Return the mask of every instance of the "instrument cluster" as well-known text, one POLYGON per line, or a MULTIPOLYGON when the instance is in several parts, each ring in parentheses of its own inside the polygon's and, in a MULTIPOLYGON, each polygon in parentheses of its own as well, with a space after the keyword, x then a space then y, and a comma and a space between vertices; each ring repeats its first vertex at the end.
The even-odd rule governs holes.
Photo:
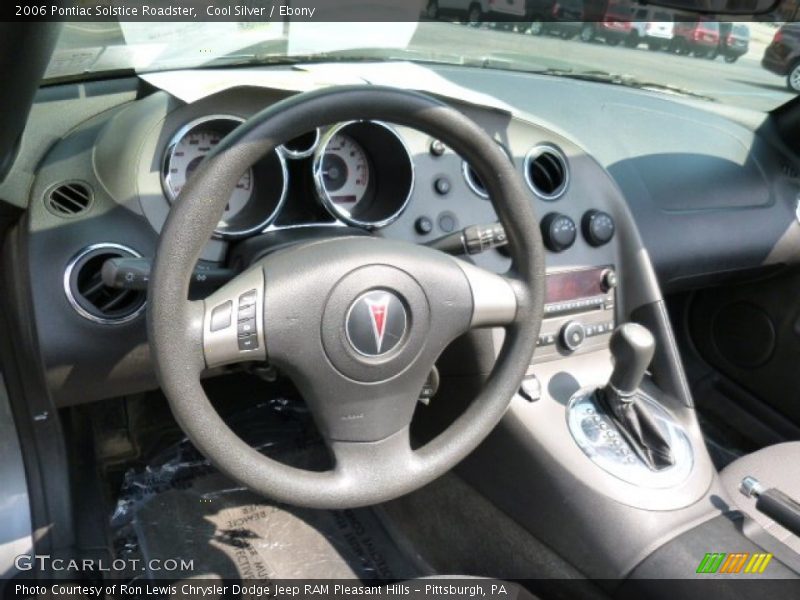
MULTIPOLYGON (((215 231, 215 236, 221 238, 240 238, 259 233, 278 225, 293 224, 292 219, 314 219, 371 229, 381 228, 391 223, 401 215, 410 200, 414 185, 414 167, 411 155, 403 140, 392 126, 376 121, 353 121, 311 131, 283 144, 257 162, 243 174, 231 194, 230 200, 215 231), (306 189, 311 189, 316 197, 318 207, 287 206, 299 202, 307 202, 306 189)), ((230 115, 208 115, 187 123, 175 133, 164 152, 161 179, 163 190, 170 204, 177 198, 195 170, 220 141, 242 123, 244 119, 230 115)))

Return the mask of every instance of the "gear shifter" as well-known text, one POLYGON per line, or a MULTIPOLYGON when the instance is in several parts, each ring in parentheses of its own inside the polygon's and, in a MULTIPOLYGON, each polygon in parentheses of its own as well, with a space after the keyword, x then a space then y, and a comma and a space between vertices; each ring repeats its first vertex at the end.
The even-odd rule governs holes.
POLYGON ((614 362, 613 372, 606 386, 597 392, 598 398, 606 407, 623 435, 637 455, 653 470, 659 470, 676 464, 669 443, 646 406, 639 399, 639 387, 654 354, 655 342, 652 334, 644 327, 635 323, 628 323, 620 326, 613 333, 610 342, 610 349, 614 362))

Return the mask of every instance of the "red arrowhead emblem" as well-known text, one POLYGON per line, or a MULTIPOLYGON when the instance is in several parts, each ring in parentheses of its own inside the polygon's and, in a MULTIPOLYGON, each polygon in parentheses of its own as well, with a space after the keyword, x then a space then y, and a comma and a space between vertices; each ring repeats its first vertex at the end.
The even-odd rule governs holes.
POLYGON ((380 353, 384 337, 388 307, 392 297, 387 293, 376 299, 364 298, 370 313, 373 331, 375 338, 377 352, 380 353))

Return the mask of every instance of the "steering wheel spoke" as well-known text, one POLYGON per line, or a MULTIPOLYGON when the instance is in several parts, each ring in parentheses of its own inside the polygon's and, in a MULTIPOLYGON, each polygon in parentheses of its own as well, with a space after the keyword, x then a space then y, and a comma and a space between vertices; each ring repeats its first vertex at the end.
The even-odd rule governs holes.
POLYGON ((203 301, 204 314, 202 343, 206 366, 212 368, 239 362, 266 360, 266 336, 264 326, 264 280, 263 269, 258 265, 234 278, 203 301))
POLYGON ((463 270, 469 284, 473 305, 470 324, 472 328, 482 327, 503 326, 514 323, 521 316, 519 295, 521 292, 518 284, 508 277, 494 273, 462 260, 458 260, 459 267, 463 270))
POLYGON ((411 447, 409 431, 407 427, 380 441, 370 442, 355 442, 331 441, 328 445, 335 462, 334 469, 336 476, 346 480, 354 478, 362 477, 366 474, 375 481, 376 486, 384 487, 392 484, 392 480, 397 480, 400 474, 415 470, 418 459, 411 447))

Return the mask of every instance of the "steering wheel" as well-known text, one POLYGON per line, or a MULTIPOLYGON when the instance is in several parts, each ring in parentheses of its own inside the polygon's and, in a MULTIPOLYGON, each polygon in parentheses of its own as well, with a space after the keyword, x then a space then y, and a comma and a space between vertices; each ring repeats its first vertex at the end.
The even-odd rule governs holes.
POLYGON ((194 445, 223 473, 257 493, 285 503, 318 508, 354 507, 382 502, 417 489, 446 472, 477 447, 501 419, 530 364, 542 318, 544 285, 544 252, 530 197, 508 157, 483 129, 456 110, 424 94, 374 86, 337 87, 296 95, 259 112, 221 141, 184 186, 161 233, 149 290, 148 331, 158 378, 177 421, 194 445), (194 267, 243 171, 280 144, 317 127, 355 120, 380 120, 416 128, 442 141, 469 162, 484 183, 509 240, 513 269, 501 276, 428 247, 374 237, 339 237, 300 244, 265 256, 202 302, 186 300, 194 267), (267 360, 291 377, 303 396, 334 459, 334 468, 321 472, 292 467, 264 456, 240 439, 214 410, 199 381, 203 370, 235 362, 267 360), (475 400, 445 431, 420 448, 412 449, 408 430, 421 390, 437 358, 450 342, 471 328, 504 326, 504 343, 489 378, 475 400))

